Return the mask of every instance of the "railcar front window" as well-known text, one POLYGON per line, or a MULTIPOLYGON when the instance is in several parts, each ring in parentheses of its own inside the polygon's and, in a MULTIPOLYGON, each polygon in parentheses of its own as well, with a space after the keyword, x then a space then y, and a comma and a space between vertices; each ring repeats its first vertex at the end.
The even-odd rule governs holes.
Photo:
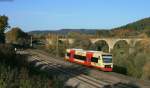
POLYGON ((105 55, 101 56, 103 57, 103 62, 106 63, 112 63, 112 55, 105 55))

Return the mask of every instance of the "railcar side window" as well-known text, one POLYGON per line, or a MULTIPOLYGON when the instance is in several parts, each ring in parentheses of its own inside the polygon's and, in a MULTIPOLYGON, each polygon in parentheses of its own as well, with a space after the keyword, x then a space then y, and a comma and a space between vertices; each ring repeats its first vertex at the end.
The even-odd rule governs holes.
POLYGON ((92 57, 91 62, 95 62, 98 63, 98 58, 94 57, 92 57))
POLYGON ((102 55, 103 61, 105 63, 112 63, 112 55, 102 55))
POLYGON ((67 53, 68 58, 70 55, 70 53, 67 53))
POLYGON ((85 56, 75 55, 74 54, 74 58, 81 60, 84 60, 85 62, 86 58, 85 56))
POLYGON ((100 61, 101 59, 100 55, 99 57, 98 57, 100 61))

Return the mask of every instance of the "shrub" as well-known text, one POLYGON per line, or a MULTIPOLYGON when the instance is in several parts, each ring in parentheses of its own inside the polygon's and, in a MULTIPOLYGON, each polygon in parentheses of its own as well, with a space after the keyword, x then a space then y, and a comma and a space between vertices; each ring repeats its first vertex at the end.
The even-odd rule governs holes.
POLYGON ((19 55, 19 56, 16 55, 14 51, 12 46, 10 45, 0 45, 0 88, 46 88, 50 87, 49 82, 50 82, 49 77, 45 74, 41 72, 41 74, 39 71, 33 70, 29 65, 25 59, 26 57, 23 56, 23 57, 19 55), (34 74, 33 72, 37 73, 39 72, 39 74, 34 74), (35 79, 36 77, 36 81, 35 79))
POLYGON ((150 54, 149 56, 150 50, 150 41, 147 40, 149 39, 144 39, 146 40, 143 40, 139 42, 138 41, 134 48, 134 52, 133 52, 128 56, 127 60, 128 62, 127 61, 128 65, 127 66, 128 70, 128 74, 132 76, 137 78, 141 78, 148 79, 150 72, 148 68, 149 68, 149 65, 148 64, 150 60, 150 54))

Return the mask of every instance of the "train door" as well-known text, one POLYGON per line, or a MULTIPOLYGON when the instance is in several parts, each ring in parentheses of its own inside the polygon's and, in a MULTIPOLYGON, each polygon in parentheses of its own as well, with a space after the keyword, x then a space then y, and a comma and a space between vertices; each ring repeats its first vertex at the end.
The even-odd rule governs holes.
POLYGON ((75 50, 70 50, 70 62, 73 62, 74 60, 74 58, 75 50))
POLYGON ((91 59, 93 55, 93 53, 89 52, 87 52, 86 55, 86 63, 85 61, 86 65, 90 66, 91 64, 91 59))

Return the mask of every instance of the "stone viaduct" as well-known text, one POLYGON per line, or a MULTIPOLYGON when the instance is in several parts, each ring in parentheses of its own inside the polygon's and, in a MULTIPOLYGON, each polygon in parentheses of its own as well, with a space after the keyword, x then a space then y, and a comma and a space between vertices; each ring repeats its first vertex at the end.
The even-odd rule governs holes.
MULTIPOLYGON (((124 41, 125 42, 132 47, 132 46, 136 46, 135 45, 138 41, 145 40, 142 38, 92 38, 90 39, 93 44, 99 41, 105 41, 107 44, 109 48, 109 53, 111 51, 116 43, 120 41, 124 41)), ((71 45, 74 41, 74 39, 58 39, 61 41, 69 41, 69 42, 71 45)), ((50 43, 51 43, 51 40, 46 40, 50 43)))

